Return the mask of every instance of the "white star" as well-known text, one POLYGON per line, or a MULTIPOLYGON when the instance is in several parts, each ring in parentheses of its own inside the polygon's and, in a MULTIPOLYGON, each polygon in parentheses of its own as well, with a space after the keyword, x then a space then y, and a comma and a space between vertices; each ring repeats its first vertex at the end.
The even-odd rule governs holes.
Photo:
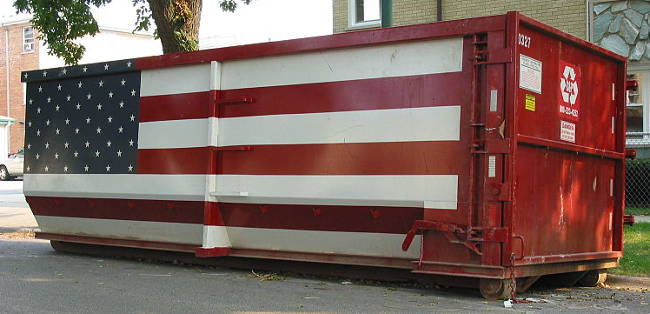
POLYGON ((76 150, 74 153, 74 157, 77 158, 78 157, 78 153, 76 150))
POLYGON ((56 105, 55 110, 58 112, 60 108, 59 105, 56 105))
POLYGON ((66 142, 65 141, 64 146, 66 149, 69 148, 69 144, 70 143, 66 142))
POLYGON ((101 129, 99 126, 96 130, 98 135, 99 134, 101 133, 101 129))
POLYGON ((136 95, 136 91, 134 90, 131 91, 131 96, 135 96, 136 95))
POLYGON ((40 155, 37 153, 35 157, 37 160, 40 158, 40 155))
POLYGON ((79 128, 76 128, 75 130, 75 134, 78 134, 79 132, 79 128))
POLYGON ((84 167, 85 172, 88 172, 89 171, 89 167, 90 166, 86 165, 84 167))
POLYGON ((132 63, 129 61, 126 63, 127 67, 131 67, 132 63))
POLYGON ((117 152, 117 156, 120 157, 122 156, 122 154, 121 150, 118 150, 117 152))
POLYGON ((124 107, 124 101, 120 101, 119 105, 121 109, 122 108, 124 107))
POLYGON ((97 150, 95 153, 96 157, 99 157, 100 156, 100 152, 97 150))
POLYGON ((32 104, 33 102, 34 101, 30 98, 29 100, 29 104, 32 104))
POLYGON ((118 129, 118 133, 123 133, 123 128, 121 125, 118 129))
POLYGON ((87 124, 89 124, 91 120, 90 116, 89 118, 88 116, 86 119, 87 124))
POLYGON ((102 105, 100 104, 97 105, 97 110, 101 110, 102 109, 102 105))
POLYGON ((79 103, 77 103, 76 108, 78 110, 80 110, 81 106, 79 103))
POLYGON ((31 166, 27 166, 26 169, 28 172, 29 172, 31 168, 29 167, 31 166))
POLYGON ((90 144, 87 140, 85 143, 85 147, 87 148, 91 145, 90 144))
POLYGON ((110 115, 107 119, 110 124, 112 122, 112 118, 110 115))
POLYGON ((108 141, 107 143, 107 147, 111 147, 112 144, 111 141, 108 141))
POLYGON ((114 94, 113 94, 112 90, 111 93, 110 91, 108 95, 110 99, 111 98, 112 98, 114 94))
POLYGON ((126 82, 126 80, 124 79, 121 80, 121 85, 124 86, 126 82))
POLYGON ((103 80, 100 80, 99 83, 99 87, 103 87, 104 83, 103 80))
POLYGON ((104 67, 105 70, 108 70, 109 69, 109 65, 107 64, 105 64, 104 67))
POLYGON ((32 144, 28 143, 27 148, 30 149, 31 149, 31 145, 32 144))
POLYGON ((133 146, 134 145, 134 141, 131 139, 129 142, 130 146, 133 146))
POLYGON ((128 167, 129 170, 127 171, 132 172, 133 168, 132 164, 131 166, 130 164, 128 167))
POLYGON ((50 144, 48 143, 50 142, 46 142, 45 147, 47 149, 49 149, 50 144))
POLYGON ((25 80, 26 79, 28 78, 28 74, 26 72, 24 75, 25 80))
POLYGON ((48 166, 45 166, 44 169, 45 172, 48 172, 49 170, 48 166))
POLYGON ((32 126, 32 122, 30 120, 28 123, 28 127, 31 127, 32 126))
POLYGON ((135 117, 133 114, 130 116, 130 120, 133 121, 134 121, 135 117))
POLYGON ((81 88, 83 84, 80 80, 77 85, 78 85, 78 88, 81 88))
POLYGON ((61 92, 62 87, 61 84, 58 84, 57 88, 59 92, 60 90, 61 92))
POLYGON ((39 106, 37 109, 37 113, 40 114, 41 113, 41 109, 39 106))
POLYGON ((41 91, 42 92, 43 89, 42 86, 39 86, 38 90, 40 94, 41 91))
POLYGON ((46 77, 47 75, 47 71, 43 71, 42 73, 43 77, 46 77))
POLYGON ((86 94, 88 95, 86 96, 88 100, 91 99, 92 95, 89 93, 90 94, 86 94))
POLYGON ((110 172, 111 167, 109 166, 111 165, 107 165, 106 167, 106 171, 109 172, 110 172))
POLYGON ((66 100, 69 101, 70 101, 71 97, 70 95, 67 95, 66 100))
POLYGON ((48 103, 52 102, 51 101, 51 97, 48 97, 47 100, 48 103))
POLYGON ((64 167, 64 172, 67 172, 68 170, 68 168, 66 164, 64 167))
POLYGON ((65 121, 66 125, 69 125, 70 120, 69 120, 67 117, 65 121))
POLYGON ((83 72, 87 72, 87 67, 85 66, 82 68, 83 72))
POLYGON ((46 122, 46 125, 49 126, 51 122, 50 122, 49 118, 46 122))
POLYGON ((55 131, 58 136, 60 134, 60 130, 57 128, 55 131))
POLYGON ((39 135, 40 137, 40 132, 41 134, 40 129, 38 129, 36 133, 38 137, 39 135))
POLYGON ((67 74, 67 69, 65 68, 62 69, 62 74, 65 75, 67 74))
POLYGON ((57 153, 56 152, 54 156, 56 160, 57 159, 59 158, 59 154, 57 153))

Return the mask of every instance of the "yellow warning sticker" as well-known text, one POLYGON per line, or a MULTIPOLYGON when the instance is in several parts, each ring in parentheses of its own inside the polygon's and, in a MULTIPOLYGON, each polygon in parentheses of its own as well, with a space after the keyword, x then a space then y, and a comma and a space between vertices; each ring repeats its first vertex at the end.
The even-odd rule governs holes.
POLYGON ((526 94, 525 97, 525 108, 526 110, 535 111, 536 109, 536 101, 535 96, 530 94, 526 94))

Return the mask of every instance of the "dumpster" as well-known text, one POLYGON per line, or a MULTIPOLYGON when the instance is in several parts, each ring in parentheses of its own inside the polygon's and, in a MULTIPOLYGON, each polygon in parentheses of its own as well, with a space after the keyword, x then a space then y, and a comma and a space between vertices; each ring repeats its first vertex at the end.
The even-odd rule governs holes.
POLYGON ((590 286, 602 281, 605 269, 617 266, 622 253, 625 152, 625 95, 626 59, 515 12, 502 15, 375 30, 23 72, 27 95, 24 192, 41 230, 36 236, 58 244, 80 243, 186 252, 210 259, 228 256, 402 268, 419 274, 474 278, 486 298, 502 298, 525 289, 542 275, 563 274, 590 286))

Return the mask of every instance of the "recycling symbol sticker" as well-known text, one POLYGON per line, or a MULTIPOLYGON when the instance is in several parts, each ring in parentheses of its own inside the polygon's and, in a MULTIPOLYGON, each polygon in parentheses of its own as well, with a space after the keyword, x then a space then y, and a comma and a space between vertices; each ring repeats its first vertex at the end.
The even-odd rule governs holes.
POLYGON ((560 73, 559 85, 560 91, 558 99, 559 105, 559 112, 562 117, 572 120, 578 120, 580 112, 580 96, 581 74, 580 68, 577 66, 560 60, 559 65, 559 75, 560 73))

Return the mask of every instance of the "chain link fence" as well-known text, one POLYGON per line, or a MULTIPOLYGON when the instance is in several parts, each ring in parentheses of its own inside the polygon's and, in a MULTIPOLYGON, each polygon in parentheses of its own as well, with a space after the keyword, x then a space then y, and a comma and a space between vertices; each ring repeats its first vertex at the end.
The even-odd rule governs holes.
MULTIPOLYGON (((635 159, 633 160, 627 160, 626 181, 626 208, 635 212, 650 212, 650 159, 635 159)), ((627 147, 631 149, 650 146, 650 132, 627 132, 627 147)))

